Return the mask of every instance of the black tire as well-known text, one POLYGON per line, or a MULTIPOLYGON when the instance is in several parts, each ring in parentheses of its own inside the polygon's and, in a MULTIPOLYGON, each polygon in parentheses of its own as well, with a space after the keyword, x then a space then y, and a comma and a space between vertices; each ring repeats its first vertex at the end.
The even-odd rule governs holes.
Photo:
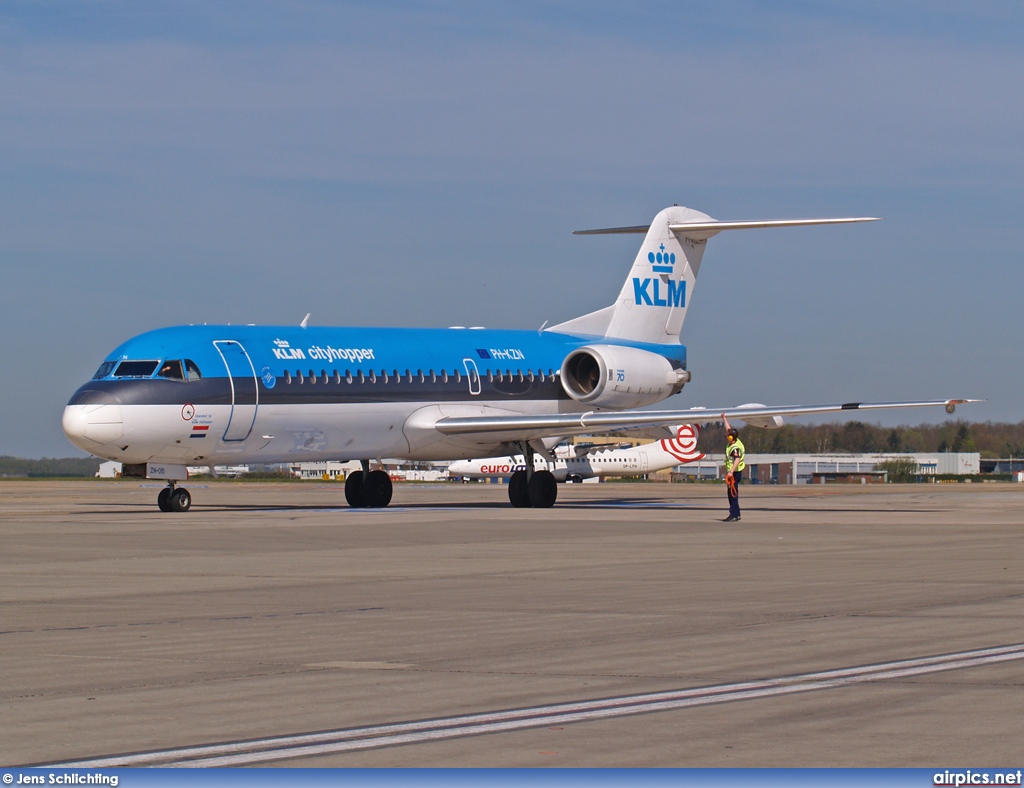
POLYGON ((537 508, 549 508, 553 506, 557 497, 557 482, 553 474, 549 471, 535 471, 529 482, 527 491, 531 507, 537 508))
POLYGON ((345 497, 350 507, 355 508, 365 507, 367 505, 364 498, 363 483, 363 473, 361 470, 349 473, 346 477, 345 484, 345 497))
POLYGON ((393 486, 390 478, 386 471, 380 470, 374 470, 369 473, 364 481, 362 493, 366 506, 373 508, 382 508, 388 506, 392 498, 393 486))
POLYGON ((188 511, 191 505, 191 495, 185 488, 176 488, 169 496, 169 502, 171 511, 178 512, 184 512, 188 511))
POLYGON ((528 491, 528 484, 527 475, 525 470, 520 470, 513 473, 508 484, 508 493, 509 499, 513 507, 518 508, 526 508, 531 506, 528 491))
POLYGON ((159 492, 157 501, 159 510, 162 512, 171 512, 170 500, 171 488, 165 487, 159 492))

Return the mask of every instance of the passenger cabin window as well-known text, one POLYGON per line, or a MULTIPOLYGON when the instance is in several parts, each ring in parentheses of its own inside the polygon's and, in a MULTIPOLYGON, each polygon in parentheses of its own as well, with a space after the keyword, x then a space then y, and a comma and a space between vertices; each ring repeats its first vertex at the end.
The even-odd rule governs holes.
POLYGON ((191 359, 186 359, 184 360, 186 379, 189 381, 196 381, 201 379, 202 375, 197 365, 191 359))
POLYGON ((158 361, 122 361, 117 367, 114 373, 114 377, 119 378, 150 378, 156 370, 158 361))
POLYGON ((166 360, 161 367, 157 375, 158 377, 176 380, 184 380, 182 364, 180 360, 166 360))
POLYGON ((106 361, 101 365, 93 377, 93 379, 99 379, 107 377, 116 366, 116 362, 106 361))

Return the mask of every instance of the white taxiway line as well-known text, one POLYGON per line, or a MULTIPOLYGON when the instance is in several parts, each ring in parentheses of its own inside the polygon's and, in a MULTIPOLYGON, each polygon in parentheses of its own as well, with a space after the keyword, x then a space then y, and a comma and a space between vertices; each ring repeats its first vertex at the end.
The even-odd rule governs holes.
POLYGON ((391 724, 106 757, 47 765, 62 768, 102 768, 152 766, 169 767, 229 767, 383 747, 603 719, 840 687, 857 683, 892 679, 1024 659, 1024 643, 969 651, 748 682, 533 707, 391 724))

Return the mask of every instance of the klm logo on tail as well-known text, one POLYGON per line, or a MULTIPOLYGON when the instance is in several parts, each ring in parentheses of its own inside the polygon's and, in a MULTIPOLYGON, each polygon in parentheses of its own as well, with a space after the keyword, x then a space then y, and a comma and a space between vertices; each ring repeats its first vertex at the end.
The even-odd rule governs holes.
POLYGON ((667 290, 663 297, 661 287, 664 283, 659 277, 654 279, 633 277, 634 297, 635 303, 639 306, 648 305, 665 307, 663 306, 685 307, 685 296, 686 284, 685 280, 677 281, 671 279, 667 280, 667 290))
POLYGON ((652 266, 653 272, 657 274, 668 274, 667 278, 659 277, 647 278, 633 277, 634 301, 638 306, 686 307, 686 280, 672 280, 676 258, 676 254, 666 252, 663 243, 658 252, 649 252, 647 257, 652 266))
POLYGON ((661 244, 660 251, 656 253, 652 252, 648 253, 648 261, 652 264, 654 272, 672 274, 674 265, 676 260, 676 255, 673 253, 666 253, 664 244, 661 244))

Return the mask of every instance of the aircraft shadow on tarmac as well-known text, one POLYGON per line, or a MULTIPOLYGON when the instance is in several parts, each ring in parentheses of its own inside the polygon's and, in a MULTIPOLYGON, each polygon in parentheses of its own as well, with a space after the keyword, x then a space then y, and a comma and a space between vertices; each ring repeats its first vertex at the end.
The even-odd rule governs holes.
MULTIPOLYGON (((343 512, 377 514, 382 515, 415 511, 469 511, 511 509, 507 502, 456 502, 420 503, 404 506, 399 503, 386 508, 352 508, 340 500, 336 506, 320 504, 198 504, 192 507, 193 513, 266 512, 343 512)), ((719 512, 726 508, 726 502, 712 504, 681 501, 657 501, 624 498, 613 500, 602 499, 582 500, 558 504, 557 511, 605 509, 676 510, 719 512)), ((786 506, 743 505, 743 512, 847 514, 866 513, 908 514, 934 511, 930 509, 900 507, 866 508, 824 507, 806 508, 786 506)), ((82 503, 86 507, 97 507, 91 511, 97 514, 122 514, 129 510, 151 511, 155 515, 165 516, 156 507, 134 503, 115 504, 105 503, 82 503)))

